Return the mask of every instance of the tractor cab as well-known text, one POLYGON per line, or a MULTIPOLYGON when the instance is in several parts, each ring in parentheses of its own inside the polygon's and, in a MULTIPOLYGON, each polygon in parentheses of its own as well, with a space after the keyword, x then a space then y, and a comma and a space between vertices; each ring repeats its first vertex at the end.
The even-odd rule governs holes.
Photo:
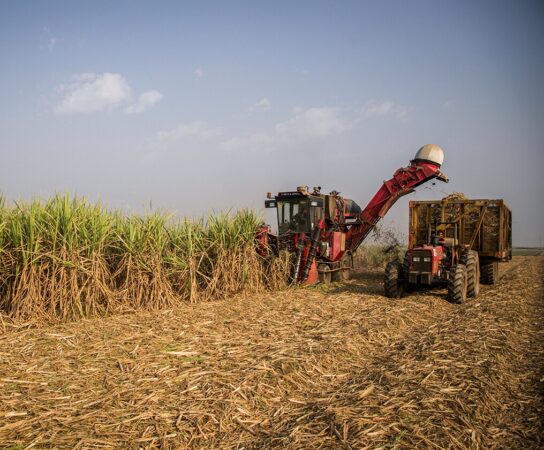
POLYGON ((458 224, 454 222, 440 222, 436 221, 430 226, 429 235, 429 245, 435 248, 440 247, 443 254, 443 257, 441 263, 444 269, 448 269, 454 264, 456 264, 459 256, 459 247, 458 224))

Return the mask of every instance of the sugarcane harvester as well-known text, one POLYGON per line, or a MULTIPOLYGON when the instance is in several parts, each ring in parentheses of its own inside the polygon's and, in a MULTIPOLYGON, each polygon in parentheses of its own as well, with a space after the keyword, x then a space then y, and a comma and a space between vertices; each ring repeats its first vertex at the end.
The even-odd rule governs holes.
POLYGON ((305 186, 298 187, 296 191, 281 192, 274 196, 268 192, 265 208, 277 208, 278 235, 271 234, 269 226, 264 225, 258 236, 257 251, 264 257, 277 256, 282 249, 294 254, 291 277, 293 283, 313 284, 319 281, 326 283, 348 279, 351 266, 351 257, 371 231, 400 197, 413 192, 415 188, 428 181, 435 179, 448 182, 448 178, 440 171, 444 156, 443 150, 435 144, 429 144, 420 148, 415 157, 407 167, 399 168, 389 180, 385 181, 364 209, 351 199, 341 196, 339 192, 333 190, 328 195, 321 193, 321 187, 314 187, 312 192, 305 186))

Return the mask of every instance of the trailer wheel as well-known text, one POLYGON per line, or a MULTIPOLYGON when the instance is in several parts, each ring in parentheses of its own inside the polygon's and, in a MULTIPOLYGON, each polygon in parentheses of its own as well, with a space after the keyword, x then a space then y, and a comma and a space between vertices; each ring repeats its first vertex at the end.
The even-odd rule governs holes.
POLYGON ((318 264, 317 268, 318 272, 319 281, 324 284, 329 284, 331 281, 331 272, 330 268, 328 264, 318 264))
POLYGON ((467 252, 464 263, 466 265, 467 275, 467 297, 477 297, 479 293, 480 289, 480 272, 479 257, 477 251, 471 250, 467 252))
POLYGON ((388 263, 385 270, 384 281, 384 289, 386 297, 391 298, 401 298, 404 290, 403 268, 399 261, 395 260, 388 263))
POLYGON ((495 285, 498 280, 498 261, 493 261, 482 265, 481 268, 481 274, 480 279, 482 284, 491 285, 495 285))
POLYGON ((460 304, 464 303, 467 297, 467 270, 465 264, 458 264, 453 266, 450 270, 450 275, 448 279, 448 300, 453 303, 460 304))

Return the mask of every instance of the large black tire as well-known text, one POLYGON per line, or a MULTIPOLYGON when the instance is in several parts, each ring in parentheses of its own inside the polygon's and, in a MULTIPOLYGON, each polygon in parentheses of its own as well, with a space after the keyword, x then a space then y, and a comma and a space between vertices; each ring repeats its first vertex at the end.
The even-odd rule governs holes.
POLYGON ((319 281, 324 284, 329 284, 331 281, 331 272, 330 268, 328 264, 318 264, 317 268, 318 272, 319 281))
POLYGON ((469 250, 465 256, 463 262, 466 266, 467 274, 467 297, 472 298, 477 297, 479 293, 480 289, 480 272, 479 257, 477 252, 473 250, 469 250))
POLYGON ((385 270, 384 279, 384 290, 386 297, 391 298, 401 298, 404 290, 403 288, 404 284, 403 273, 403 269, 401 263, 396 260, 388 263, 385 270))
POLYGON ((410 270, 410 253, 407 251, 405 254, 403 261, 402 268, 403 266, 403 272, 404 274, 408 274, 410 270))
POLYGON ((450 275, 448 279, 448 300, 453 303, 460 304, 465 303, 467 296, 467 270, 465 264, 458 264, 453 266, 450 270, 450 275))
POLYGON ((407 251, 405 254, 403 261, 402 267, 404 280, 405 281, 403 285, 403 294, 410 293, 414 292, 418 288, 418 284, 412 284, 408 282, 408 278, 410 271, 410 253, 407 251))
POLYGON ((481 273, 480 280, 482 284, 491 285, 495 285, 498 280, 498 261, 493 261, 481 265, 481 273))

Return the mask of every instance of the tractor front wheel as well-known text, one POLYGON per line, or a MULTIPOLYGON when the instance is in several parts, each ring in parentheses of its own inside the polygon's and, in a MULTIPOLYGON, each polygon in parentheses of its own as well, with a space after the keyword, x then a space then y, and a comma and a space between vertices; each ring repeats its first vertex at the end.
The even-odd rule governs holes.
POLYGON ((478 253, 475 251, 471 250, 467 253, 465 262, 467 273, 467 297, 477 297, 479 293, 480 289, 480 269, 478 253))
POLYGON ((386 297, 391 298, 401 298, 404 290, 403 268, 401 263, 398 261, 392 261, 387 264, 385 271, 384 280, 384 289, 386 297))
POLYGON ((452 266, 450 272, 448 282, 448 300, 453 303, 460 304, 465 303, 467 296, 467 267, 463 264, 459 264, 452 266))

